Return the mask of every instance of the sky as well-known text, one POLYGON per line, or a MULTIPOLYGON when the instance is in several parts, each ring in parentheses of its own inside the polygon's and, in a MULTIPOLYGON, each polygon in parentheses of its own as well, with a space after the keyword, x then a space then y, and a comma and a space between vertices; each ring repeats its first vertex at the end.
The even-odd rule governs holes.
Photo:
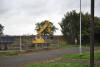
MULTIPOLYGON (((61 30, 61 29, 58 23, 61 22, 62 18, 63 18, 65 13, 69 11, 76 10, 78 13, 80 8, 79 4, 80 6, 80 0, 0 0, 0 25, 1 23, 4 27, 4 34, 7 35, 32 35, 30 34, 36 35, 35 26, 35 24, 42 21, 47 20, 51 21, 58 29, 54 34, 57 35, 62 35, 61 30)), ((82 12, 86 13, 86 12, 90 13, 90 0, 82 0, 82 12)), ((100 0, 95 0, 95 16, 96 16, 100 17, 100 0)))

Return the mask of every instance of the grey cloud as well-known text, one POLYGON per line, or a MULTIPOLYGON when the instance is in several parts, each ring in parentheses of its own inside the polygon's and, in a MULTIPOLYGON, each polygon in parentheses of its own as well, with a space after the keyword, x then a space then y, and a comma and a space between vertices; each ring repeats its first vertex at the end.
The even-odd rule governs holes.
MULTIPOLYGON (((39 21, 39 19, 44 20, 43 18, 48 18, 48 17, 53 21, 55 21, 55 23, 60 22, 58 21, 62 19, 61 17, 63 17, 63 15, 67 12, 65 11, 75 10, 79 11, 79 2, 80 4, 79 0, 0 0, 0 23, 2 23, 6 25, 6 29, 8 30, 6 33, 10 30, 9 34, 10 32, 11 34, 11 30, 12 32, 14 31, 13 27, 15 28, 17 26, 21 26, 18 28, 16 28, 17 31, 20 30, 23 32, 23 28, 24 26, 28 25, 29 30, 31 28, 29 28, 32 24, 34 19, 34 23, 35 21, 39 21), (58 19, 59 17, 59 20, 58 19)), ((82 11, 85 12, 90 12, 90 0, 82 0, 82 11)), ((99 6, 100 2, 99 0, 95 0, 96 2, 96 8, 95 12, 97 16, 100 16, 100 8, 99 6)), ((31 31, 26 31, 26 32, 30 32, 31 31)), ((25 33, 25 29, 24 31, 25 33)))
POLYGON ((95 15, 100 17, 100 0, 95 0, 95 15))
MULTIPOLYGON (((32 15, 36 15, 36 16, 40 15, 51 14, 57 13, 58 14, 63 14, 66 12, 64 11, 75 9, 79 9, 79 2, 77 2, 74 0, 65 0, 67 1, 63 0, 28 0, 30 1, 24 0, 9 0, 11 1, 7 0, 3 0, 3 3, 5 7, 3 7, 5 11, 6 9, 9 14, 11 12, 9 11, 14 11, 14 9, 16 13, 16 9, 19 14, 22 13, 24 13, 32 15)), ((85 1, 87 0, 81 0, 85 2, 83 2, 83 7, 87 7, 88 6, 85 1)))

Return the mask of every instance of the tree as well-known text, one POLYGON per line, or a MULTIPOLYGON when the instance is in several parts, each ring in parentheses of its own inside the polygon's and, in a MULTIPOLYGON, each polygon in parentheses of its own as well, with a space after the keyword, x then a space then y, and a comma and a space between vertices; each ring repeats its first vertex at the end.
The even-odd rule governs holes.
POLYGON ((65 14, 63 19, 62 20, 61 24, 60 25, 62 29, 62 32, 65 38, 72 43, 74 43, 75 39, 79 40, 78 39, 79 35, 78 36, 79 32, 79 14, 78 14, 74 11, 70 12, 68 12, 65 14))
POLYGON ((0 37, 3 33, 3 31, 4 25, 3 27, 0 23, 0 37))
MULTIPOLYGON (((41 30, 39 29, 43 28, 44 25, 46 21, 47 21, 51 24, 51 31, 53 35, 54 33, 57 29, 53 24, 52 22, 48 21, 49 20, 46 20, 44 21, 43 21, 39 23, 36 24, 36 30, 41 30)), ((50 31, 49 33, 47 26, 42 32, 42 35, 50 35, 50 31)))
MULTIPOLYGON (((80 32, 79 27, 80 27, 79 24, 80 26, 80 21, 78 20, 80 20, 79 16, 80 18, 80 13, 78 13, 74 10, 75 11, 67 12, 64 16, 64 18, 62 18, 62 23, 61 21, 60 25, 62 29, 62 32, 65 38, 66 40, 67 38, 67 41, 71 43, 75 43, 75 38, 79 43, 79 30, 80 32)), ((90 15, 87 13, 83 14, 82 12, 82 29, 81 27, 82 31, 82 43, 86 43, 89 42, 90 28, 90 15)), ((95 40, 99 40, 98 42, 100 42, 100 19, 99 17, 95 17, 94 20, 95 18, 95 40)))
MULTIPOLYGON (((3 33, 3 27, 0 23, 0 37, 3 33)), ((1 43, 0 45, 0 51, 1 49, 1 43)))
POLYGON ((94 32, 95 39, 93 39, 97 42, 100 42, 100 18, 96 17, 94 17, 94 22, 95 20, 94 24, 95 22, 95 34, 94 32))

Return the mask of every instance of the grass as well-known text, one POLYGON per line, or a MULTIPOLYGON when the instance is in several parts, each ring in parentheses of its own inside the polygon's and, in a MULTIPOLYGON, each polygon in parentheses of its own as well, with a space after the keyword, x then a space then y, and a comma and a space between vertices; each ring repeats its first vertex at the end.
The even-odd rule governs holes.
MULTIPOLYGON (((54 63, 49 62, 45 64, 43 63, 44 64, 38 63, 40 64, 33 64, 35 63, 31 64, 33 63, 26 65, 26 67, 89 67, 89 64, 87 64, 83 63, 83 64, 76 62, 62 62, 63 59, 61 59, 59 63, 59 61, 52 62, 54 63)), ((89 53, 83 53, 83 55, 81 56, 78 54, 66 54, 62 57, 65 58, 68 59, 66 58, 71 59, 83 59, 88 60, 89 58, 89 53)), ((95 58, 96 60, 100 60, 100 51, 96 51, 95 54, 95 58)), ((94 67, 100 67, 100 65, 99 64, 95 64, 94 67)))
MULTIPOLYGON (((74 63, 48 63, 46 64, 29 64, 25 67, 89 67, 89 65, 87 64, 74 63)), ((94 67, 99 67, 99 65, 95 65, 94 67)))
MULTIPOLYGON (((90 54, 88 53, 83 53, 80 57, 80 54, 66 54, 62 57, 64 58, 77 59, 84 59, 88 60, 90 58, 90 54)), ((95 57, 93 57, 97 60, 100 60, 100 51, 96 51, 95 53, 95 57)))
MULTIPOLYGON (((13 50, 11 51, 7 50, 9 51, 2 51, 0 52, 0 56, 13 56, 18 55, 23 53, 24 52, 14 51, 13 50)), ((66 45, 65 43, 62 44, 60 46, 58 45, 50 45, 48 48, 48 50, 50 50, 53 49, 51 50, 62 48, 75 48, 70 45, 66 45)), ((42 50, 43 49, 44 51, 44 48, 41 48, 35 49, 35 47, 32 47, 32 50, 26 50, 26 53, 31 52, 37 52, 42 50)))
POLYGON ((10 51, 8 52, 0 52, 0 56, 14 56, 19 54, 19 52, 17 51, 10 51))

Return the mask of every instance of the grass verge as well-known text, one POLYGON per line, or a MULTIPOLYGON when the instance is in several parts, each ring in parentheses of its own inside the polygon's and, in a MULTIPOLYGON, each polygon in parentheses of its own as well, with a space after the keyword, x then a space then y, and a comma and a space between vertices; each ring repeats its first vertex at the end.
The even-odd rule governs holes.
MULTIPOLYGON (((48 63, 46 64, 29 64, 25 67, 89 67, 89 65, 87 64, 74 63, 48 63)), ((94 67, 99 67, 99 65, 95 65, 94 67)))
POLYGON ((19 54, 19 51, 11 51, 7 52, 0 52, 0 56, 14 56, 19 54))
MULTIPOLYGON (((64 58, 75 59, 84 59, 88 60, 90 58, 90 54, 88 53, 83 53, 80 57, 80 54, 66 54, 62 57, 64 58)), ((100 51, 96 51, 94 55, 96 57, 93 57, 97 60, 100 60, 100 51)))

